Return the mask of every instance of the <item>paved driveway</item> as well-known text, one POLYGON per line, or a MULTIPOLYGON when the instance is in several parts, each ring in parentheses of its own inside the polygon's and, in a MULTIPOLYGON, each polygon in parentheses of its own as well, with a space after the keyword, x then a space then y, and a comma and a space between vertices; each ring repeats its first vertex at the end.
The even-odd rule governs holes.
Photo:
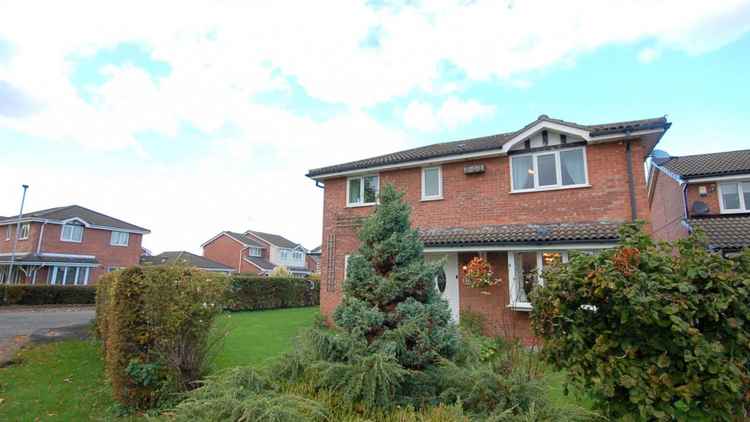
POLYGON ((0 309, 0 343, 4 342, 17 336, 29 336, 35 331, 43 329, 67 327, 67 326, 85 324, 91 321, 95 317, 95 312, 93 308, 64 308, 62 309, 24 310, 4 310, 0 309))

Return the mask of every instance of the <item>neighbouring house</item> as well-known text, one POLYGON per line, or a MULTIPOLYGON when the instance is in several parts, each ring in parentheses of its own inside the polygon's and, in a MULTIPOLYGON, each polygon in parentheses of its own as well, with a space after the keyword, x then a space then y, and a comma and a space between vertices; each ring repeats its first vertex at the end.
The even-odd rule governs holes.
POLYGON ((186 265, 198 268, 198 269, 210 272, 218 272, 228 274, 235 272, 233 268, 201 256, 185 251, 170 251, 155 255, 145 255, 141 256, 140 263, 145 266, 152 265, 186 265))
POLYGON ((315 274, 319 274, 320 272, 321 249, 323 247, 319 246, 307 252, 306 262, 308 269, 315 274))
POLYGON ((535 283, 543 283, 539 274, 545 265, 567 260, 571 251, 589 252, 616 245, 620 225, 635 220, 647 220, 649 215, 644 162, 671 125, 664 117, 641 120, 589 125, 568 122, 543 115, 524 127, 511 132, 426 146, 366 159, 310 170, 307 175, 324 188, 324 217, 321 268, 321 312, 329 317, 340 301, 348 256, 358 249, 357 229, 363 219, 373 212, 381 186, 391 184, 403 192, 412 209, 412 223, 419 231, 425 246, 425 257, 431 260, 446 259, 437 284, 449 304, 455 321, 466 310, 484 315, 489 334, 518 336, 533 342, 528 316, 531 306, 527 292, 535 283), (500 283, 487 289, 470 288, 464 282, 464 267, 476 256, 487 259, 500 283))
POLYGON ((701 229, 706 234, 710 248, 725 253, 734 253, 745 247, 750 246, 750 150, 743 150, 675 157, 663 156, 653 158, 649 170, 649 202, 654 236, 660 239, 672 241, 686 236, 695 229, 701 229))
POLYGON ((203 256, 232 268, 235 272, 268 275, 278 266, 286 267, 295 277, 306 277, 312 272, 306 265, 306 258, 307 250, 299 244, 291 241, 282 236, 274 234, 248 230, 242 233, 227 231, 223 231, 203 244, 203 256))
POLYGON ((151 232, 146 229, 77 205, 71 205, 22 214, 20 218, 16 216, 0 219, 0 283, 19 283, 69 285, 85 285, 93 283, 102 275, 109 271, 138 264, 142 251, 142 236, 151 232), (15 254, 13 254, 13 238, 17 238, 15 254), (8 272, 12 260, 14 270, 8 272), (20 228, 16 231, 19 220, 20 228))

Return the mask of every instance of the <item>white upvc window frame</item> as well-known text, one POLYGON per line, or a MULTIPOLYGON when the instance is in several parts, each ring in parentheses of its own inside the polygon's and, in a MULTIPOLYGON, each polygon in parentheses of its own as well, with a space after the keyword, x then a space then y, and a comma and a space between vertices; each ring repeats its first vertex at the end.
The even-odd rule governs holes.
POLYGON ((421 170, 421 201, 428 201, 439 200, 443 199, 443 181, 442 166, 431 166, 427 167, 423 167, 421 170), (426 174, 428 170, 435 170, 435 168, 438 172, 438 191, 437 195, 430 195, 432 196, 426 194, 426 174))
MULTIPOLYGON (((556 249, 531 249, 514 251, 508 253, 509 297, 509 302, 508 307, 514 310, 521 311, 532 311, 532 304, 529 302, 515 301, 519 296, 519 291, 521 288, 519 279, 516 272, 520 270, 516 265, 516 255, 524 253, 536 253, 536 260, 537 264, 536 269, 538 273, 538 285, 543 287, 544 281, 542 277, 543 267, 543 253, 559 253, 561 257, 562 263, 567 263, 569 259, 569 252, 576 250, 556 249)), ((529 293, 527 291, 527 298, 529 293)))
POLYGON ((346 207, 350 208, 357 207, 373 206, 377 203, 378 199, 377 198, 380 192, 380 177, 379 173, 374 173, 348 177, 346 180, 346 207), (375 201, 371 202, 365 202, 364 193, 365 187, 364 178, 374 177, 377 178, 377 183, 376 196, 375 201), (352 203, 350 199, 351 198, 350 191, 351 180, 355 179, 360 179, 360 194, 361 202, 356 203, 352 203))
POLYGON ((11 239, 12 230, 12 226, 13 225, 9 224, 7 225, 6 226, 6 231, 5 240, 8 241, 11 239))
POLYGON ((71 224, 67 223, 61 226, 60 233, 60 239, 62 242, 77 243, 82 243, 84 234, 84 225, 71 224), (66 228, 71 228, 68 234, 71 235, 73 234, 73 228, 80 228, 80 239, 76 240, 75 238, 71 237, 66 237, 66 228))
POLYGON ((28 240, 30 235, 31 224, 29 223, 21 223, 20 226, 18 233, 16 234, 17 238, 17 240, 28 240))
POLYGON ((348 255, 348 254, 344 256, 344 275, 343 279, 346 280, 347 280, 348 276, 348 268, 349 260, 351 255, 348 255))
POLYGON ((248 247, 248 256, 251 257, 262 257, 262 248, 260 247, 256 247, 250 246, 252 247, 248 247))
POLYGON ((73 285, 80 286, 88 285, 90 277, 90 267, 57 266, 49 267, 48 280, 49 284, 54 285, 65 285, 64 280, 70 272, 74 273, 73 278, 73 285))
POLYGON ((112 246, 123 247, 127 247, 129 243, 129 239, 130 233, 122 231, 114 231, 114 229, 111 233, 110 245, 112 246), (125 241, 124 243, 118 242, 116 242, 118 236, 121 236, 124 235, 125 241))
POLYGON ((725 214, 746 213, 750 212, 750 204, 745 202, 742 187, 742 183, 750 183, 750 179, 740 179, 736 180, 720 182, 717 182, 718 188, 720 211, 721 214, 725 214), (729 209, 725 208, 724 204, 723 195, 723 190, 725 187, 725 185, 737 185, 739 200, 739 208, 735 209, 729 209))
POLYGON ((589 181, 587 159, 586 146, 578 146, 578 147, 539 151, 537 152, 511 155, 509 159, 510 173, 511 193, 518 193, 580 188, 590 186, 589 181), (584 183, 567 185, 562 184, 562 167, 560 153, 575 150, 582 150, 584 177, 584 183), (514 185, 513 174, 513 162, 515 158, 521 158, 524 157, 532 157, 533 181, 535 187, 527 189, 516 189, 514 185), (538 157, 543 155, 555 155, 555 160, 556 184, 541 186, 539 184, 539 180, 538 157))

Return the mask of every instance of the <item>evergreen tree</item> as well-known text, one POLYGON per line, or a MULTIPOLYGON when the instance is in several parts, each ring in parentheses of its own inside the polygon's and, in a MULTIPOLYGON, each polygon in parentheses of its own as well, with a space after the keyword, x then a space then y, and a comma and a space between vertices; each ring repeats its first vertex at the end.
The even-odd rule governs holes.
POLYGON ((359 233, 361 248, 349 258, 342 302, 334 313, 334 322, 352 337, 352 341, 366 343, 368 353, 380 352, 394 357, 406 369, 424 369, 435 363, 439 358, 452 358, 458 348, 459 340, 457 328, 450 320, 451 314, 447 302, 440 297, 435 285, 435 277, 443 262, 426 263, 423 257, 423 246, 416 230, 411 228, 410 219, 411 208, 402 200, 403 194, 388 184, 378 197, 380 202, 373 215, 366 219, 359 233))

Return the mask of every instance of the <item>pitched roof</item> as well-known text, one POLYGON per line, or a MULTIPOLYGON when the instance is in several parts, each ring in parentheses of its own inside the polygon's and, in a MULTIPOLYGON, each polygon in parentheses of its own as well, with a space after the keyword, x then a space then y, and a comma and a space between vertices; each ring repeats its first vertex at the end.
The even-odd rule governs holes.
POLYGON ((671 157, 667 159, 660 159, 656 164, 685 179, 702 177, 721 176, 739 174, 750 173, 750 150, 739 150, 737 151, 731 151, 675 157, 671 157))
POLYGON ((196 267, 200 269, 226 271, 233 271, 233 269, 222 264, 204 257, 185 251, 169 251, 153 256, 142 256, 139 262, 143 265, 185 264, 196 267))
MULTIPOLYGON (((123 221, 78 205, 71 205, 69 206, 59 207, 26 213, 20 217, 24 219, 44 219, 49 220, 62 221, 74 218, 78 218, 94 226, 101 226, 146 233, 149 233, 149 230, 123 221)), ((0 224, 14 221, 18 219, 18 215, 10 217, 0 218, 0 224)))
POLYGON ((266 259, 261 257, 248 257, 250 256, 243 258, 252 263, 261 269, 267 271, 271 271, 277 266, 272 263, 266 259))
MULTIPOLYGON (((17 254, 14 259, 15 263, 23 264, 46 263, 80 264, 91 265, 97 265, 100 263, 95 258, 87 257, 63 257, 46 255, 30 254, 17 254)), ((10 256, 0 256, 0 263, 6 263, 10 262, 10 256)))
POLYGON ((229 235, 237 240, 241 242, 246 246, 266 247, 266 246, 254 239, 249 237, 242 233, 227 231, 223 232, 229 235))
POLYGON ((622 222, 600 222, 563 223, 547 224, 523 224, 493 225, 471 228, 448 228, 420 230, 420 237, 426 246, 461 246, 548 243, 593 242, 613 242, 619 239, 618 230, 622 222))
POLYGON ((746 214, 730 214, 695 217, 688 220, 688 223, 692 229, 701 229, 706 235, 710 246, 714 248, 723 249, 739 249, 745 247, 750 247, 750 213, 746 214))
POLYGON ((360 160, 309 170, 307 177, 315 177, 333 173, 370 168, 385 165, 390 165, 443 157, 453 155, 459 155, 500 149, 504 144, 515 136, 543 121, 560 124, 588 131, 590 137, 595 137, 638 130, 661 128, 667 129, 671 125, 664 117, 590 125, 585 125, 552 118, 542 114, 535 121, 516 131, 497 134, 488 136, 434 144, 360 160))
POLYGON ((294 248, 300 245, 299 244, 291 241, 280 235, 256 231, 249 230, 245 233, 248 233, 254 235, 276 246, 284 248, 294 248))
POLYGON ((308 255, 321 255, 322 253, 322 245, 319 245, 308 252, 308 255))

